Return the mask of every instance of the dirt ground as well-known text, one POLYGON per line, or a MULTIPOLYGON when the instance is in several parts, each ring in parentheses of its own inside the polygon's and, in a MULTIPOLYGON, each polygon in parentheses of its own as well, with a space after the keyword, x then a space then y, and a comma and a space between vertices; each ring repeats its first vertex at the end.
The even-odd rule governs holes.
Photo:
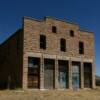
POLYGON ((42 91, 38 90, 30 90, 26 91, 20 90, 6 90, 0 91, 0 100, 100 100, 100 88, 98 88, 94 90, 81 90, 77 91, 65 90, 47 90, 43 91, 42 89, 42 91))

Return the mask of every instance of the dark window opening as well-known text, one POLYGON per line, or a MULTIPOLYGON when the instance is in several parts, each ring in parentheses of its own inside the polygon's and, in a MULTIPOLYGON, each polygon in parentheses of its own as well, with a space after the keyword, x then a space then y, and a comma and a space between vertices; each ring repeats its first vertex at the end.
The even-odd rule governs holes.
POLYGON ((84 43, 83 42, 79 42, 79 54, 84 54, 84 43))
POLYGON ((46 36, 42 35, 40 35, 40 48, 42 49, 46 49, 46 36))
POLYGON ((74 31, 72 30, 70 30, 70 36, 73 37, 74 37, 74 31))
POLYGON ((65 52, 66 50, 66 40, 65 39, 61 39, 60 42, 60 50, 65 52))
POLYGON ((57 32, 57 30, 56 26, 52 26, 52 32, 55 33, 57 32))

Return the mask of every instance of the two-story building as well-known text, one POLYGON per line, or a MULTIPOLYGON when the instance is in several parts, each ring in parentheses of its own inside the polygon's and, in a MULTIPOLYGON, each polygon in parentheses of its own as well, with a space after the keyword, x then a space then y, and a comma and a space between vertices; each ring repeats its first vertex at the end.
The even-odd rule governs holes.
POLYGON ((87 88, 95 88, 95 74, 94 53, 94 33, 83 30, 80 29, 78 24, 73 23, 58 19, 50 17, 45 17, 44 20, 37 20, 32 18, 26 17, 24 17, 23 20, 22 24, 22 28, 20 29, 0 45, 0 88, 14 88, 21 87, 24 89, 67 89, 82 88, 80 89, 87 88))

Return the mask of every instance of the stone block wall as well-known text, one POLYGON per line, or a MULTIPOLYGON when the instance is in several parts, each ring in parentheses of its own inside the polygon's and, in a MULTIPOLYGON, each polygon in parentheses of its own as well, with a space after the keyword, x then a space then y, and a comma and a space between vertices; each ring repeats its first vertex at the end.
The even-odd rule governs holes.
MULTIPOLYGON (((23 22, 24 41, 23 48, 24 46, 23 53, 24 51, 23 60, 23 88, 25 89, 27 88, 28 80, 27 82, 28 64, 28 56, 38 57, 41 58, 41 67, 39 68, 43 68, 40 70, 43 70, 44 69, 43 64, 43 59, 46 58, 55 59, 55 61, 57 62, 58 59, 66 60, 65 59, 69 61, 69 74, 70 78, 69 82, 69 86, 70 90, 72 87, 71 82, 72 84, 71 73, 72 73, 71 68, 72 64, 71 66, 72 61, 80 61, 81 63, 81 88, 84 88, 84 83, 83 74, 84 76, 83 70, 84 70, 82 65, 83 65, 84 62, 90 62, 94 64, 94 36, 93 32, 83 31, 85 30, 80 30, 79 25, 77 24, 72 23, 63 21, 61 20, 49 17, 45 17, 44 20, 39 21, 39 20, 34 19, 26 17, 24 17, 23 22), (46 48, 45 50, 41 49, 40 48, 40 34, 42 34, 46 36, 46 48), (66 52, 64 52, 60 51, 60 39, 63 38, 66 40, 66 52), (79 54, 79 41, 82 41, 84 44, 84 54, 79 54), (57 30, 57 33, 53 33, 52 30, 52 26, 56 26, 57 30), (73 30, 75 36, 73 37, 70 36, 70 30, 73 30)), ((93 67, 92 74, 93 75, 92 86, 94 89, 95 85, 95 66, 91 66, 93 67)), ((42 71, 40 82, 41 82, 40 86, 41 90, 43 87, 43 80, 44 74, 42 71)), ((58 68, 57 63, 56 63, 55 68, 56 69, 58 68)), ((59 72, 55 71, 55 74, 59 72)), ((57 87, 57 82, 56 84, 55 82, 56 86, 54 87, 57 87)), ((54 80, 57 81, 57 80, 58 79, 54 80)))
POLYGON ((24 30, 24 52, 38 52, 50 54, 63 55, 67 55, 69 57, 80 57, 89 59, 93 59, 94 57, 94 34, 91 32, 84 31, 80 30, 78 25, 76 24, 66 22, 58 20, 52 18, 46 17, 43 21, 39 21, 29 18, 24 18, 23 28, 24 30), (46 50, 44 50, 40 49, 39 41, 40 35, 41 34, 42 34, 46 36, 46 50), (61 52, 60 49, 60 39, 62 38, 66 39, 66 52, 61 52), (79 52, 79 41, 82 41, 84 44, 84 55, 80 55, 79 52), (57 28, 57 33, 53 33, 52 30, 52 26, 56 26, 57 28), (76 36, 72 37, 70 35, 70 30, 73 30, 75 35, 76 36))

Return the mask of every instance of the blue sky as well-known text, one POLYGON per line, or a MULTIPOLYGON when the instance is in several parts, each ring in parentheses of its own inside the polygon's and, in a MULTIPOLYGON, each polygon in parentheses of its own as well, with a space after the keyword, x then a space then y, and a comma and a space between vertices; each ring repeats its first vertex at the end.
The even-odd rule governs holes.
POLYGON ((21 25, 22 17, 25 16, 33 17, 38 19, 42 19, 45 16, 51 16, 56 17, 62 19, 66 19, 70 21, 72 21, 78 23, 81 27, 83 29, 89 30, 94 32, 95 36, 95 53, 96 73, 98 75, 100 75, 100 60, 99 62, 100 56, 100 45, 99 47, 100 39, 100 0, 0 0, 0 42, 4 41, 5 39, 19 28, 21 27, 21 25))

